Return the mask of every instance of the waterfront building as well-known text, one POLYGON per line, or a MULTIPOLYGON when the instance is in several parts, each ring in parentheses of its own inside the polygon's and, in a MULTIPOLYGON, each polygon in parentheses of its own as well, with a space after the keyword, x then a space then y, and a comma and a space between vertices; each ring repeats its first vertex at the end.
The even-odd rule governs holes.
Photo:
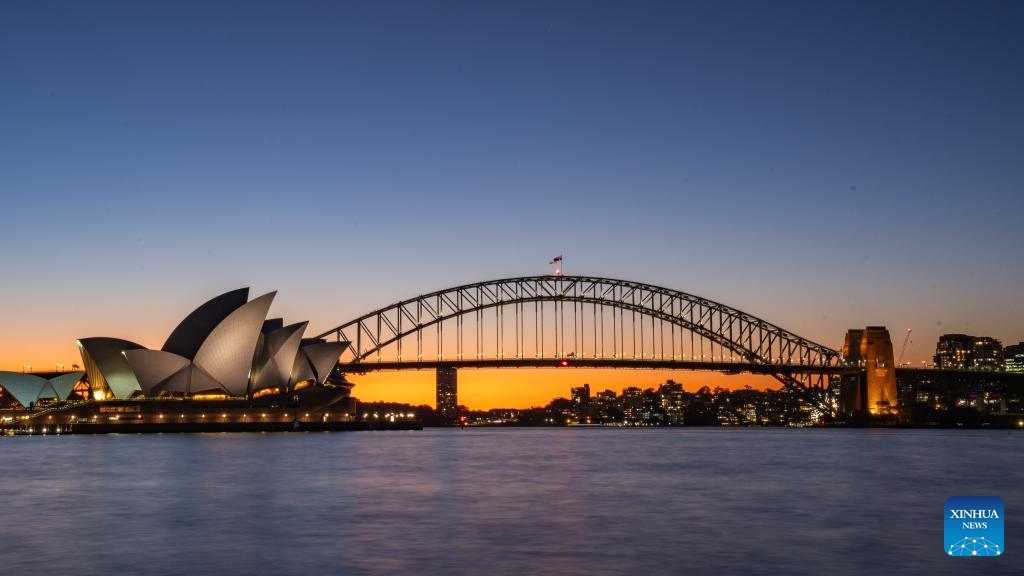
POLYGON ((974 369, 985 371, 1000 371, 1003 367, 1003 347, 999 340, 989 337, 978 337, 974 339, 972 351, 973 365, 974 369))
POLYGON ((617 402, 617 394, 613 390, 607 389, 605 391, 597 393, 594 399, 596 403, 609 406, 614 406, 617 402))
POLYGON ((684 424, 685 400, 685 394, 682 384, 677 383, 672 380, 668 380, 667 382, 659 386, 658 393, 662 410, 665 414, 666 420, 669 424, 680 425, 684 424))
POLYGON ((248 301, 248 287, 225 293, 206 302, 189 314, 172 332, 160 350, 152 350, 130 341, 106 337, 81 338, 78 343, 93 399, 127 399, 132 397, 249 398, 263 394, 291 394, 313 384, 324 385, 348 343, 301 338, 307 322, 284 326, 281 319, 266 320, 275 292, 248 301))
MULTIPOLYGON (((339 358, 349 343, 301 338, 306 322, 285 326, 282 319, 266 319, 273 293, 248 301, 248 288, 221 294, 193 311, 176 327, 160 350, 151 350, 130 341, 106 337, 81 338, 78 342, 85 372, 53 373, 0 373, 0 408, 27 408, 19 415, 4 415, 4 424, 28 430, 111 432, 130 430, 137 432, 351 429, 356 409, 351 397, 351 385, 337 369, 339 358)), ((411 418, 395 415, 389 426, 411 418)))
POLYGON ((618 400, 616 392, 607 389, 604 391, 596 393, 593 399, 593 414, 600 422, 621 421, 621 411, 618 405, 618 400))
POLYGON ((1018 344, 1007 346, 1003 352, 1003 364, 1005 372, 1016 373, 1024 373, 1024 341, 1018 344))
POLYGON ((580 387, 574 387, 570 389, 570 394, 574 412, 577 421, 582 422, 586 421, 590 415, 590 387, 588 383, 580 387))
POLYGON ((946 334, 939 337, 934 358, 935 368, 964 370, 973 367, 974 337, 966 334, 946 334))
POLYGON ((1004 352, 1001 342, 994 338, 986 336, 975 336, 964 334, 945 334, 940 337, 937 343, 934 361, 936 367, 942 369, 994 371, 1001 371, 1004 367, 1004 352))
POLYGON ((437 367, 436 376, 436 411, 443 421, 449 423, 454 422, 458 415, 457 382, 457 368, 449 366, 437 367))
POLYGON ((643 391, 637 387, 628 387, 623 389, 620 399, 621 406, 626 422, 635 422, 639 420, 643 409, 643 391))
POLYGON ((590 404, 590 388, 589 384, 585 384, 580 387, 574 387, 570 389, 572 402, 576 407, 585 408, 590 404))

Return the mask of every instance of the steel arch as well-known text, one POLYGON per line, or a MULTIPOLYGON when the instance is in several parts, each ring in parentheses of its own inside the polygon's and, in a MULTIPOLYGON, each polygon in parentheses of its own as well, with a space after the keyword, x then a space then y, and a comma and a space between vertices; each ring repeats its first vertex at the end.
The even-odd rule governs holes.
POLYGON ((833 367, 839 364, 839 352, 801 337, 766 321, 726 305, 683 292, 637 282, 588 276, 552 276, 548 275, 504 279, 474 283, 438 291, 408 299, 374 311, 322 333, 318 338, 335 337, 352 343, 341 360, 351 363, 365 362, 385 348, 417 332, 451 319, 484 309, 535 302, 570 302, 599 305, 636 312, 674 325, 699 335, 739 355, 749 364, 779 366, 779 379, 787 384, 800 386, 800 382, 785 374, 787 365, 833 367))

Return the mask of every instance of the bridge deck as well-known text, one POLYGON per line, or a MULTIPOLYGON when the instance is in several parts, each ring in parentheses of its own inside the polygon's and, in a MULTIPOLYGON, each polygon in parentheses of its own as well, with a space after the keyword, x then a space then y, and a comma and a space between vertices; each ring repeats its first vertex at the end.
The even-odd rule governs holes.
MULTIPOLYGON (((512 358, 507 359, 405 361, 369 361, 339 364, 338 369, 344 373, 355 374, 382 371, 415 370, 430 370, 442 367, 467 368, 597 368, 714 371, 729 374, 738 374, 742 373, 767 375, 786 374, 842 375, 863 372, 865 368, 842 366, 821 366, 778 364, 754 364, 734 362, 709 362, 649 359, 540 358, 534 359, 512 358), (562 365, 563 359, 568 365, 562 365)), ((1024 386, 1024 373, 1016 373, 952 370, 942 370, 931 368, 897 368, 896 373, 899 380, 943 379, 956 378, 973 381, 997 379, 1001 382, 1024 386)))
POLYGON ((365 361, 357 363, 344 363, 339 365, 340 371, 347 373, 363 373, 377 371, 435 369, 439 367, 473 368, 614 368, 717 371, 727 373, 750 373, 770 375, 779 373, 806 374, 842 374, 859 369, 833 366, 785 365, 752 364, 732 362, 709 362, 651 359, 612 359, 574 358, 554 359, 550 358, 528 359, 519 358, 515 359, 445 360, 421 361, 365 361))

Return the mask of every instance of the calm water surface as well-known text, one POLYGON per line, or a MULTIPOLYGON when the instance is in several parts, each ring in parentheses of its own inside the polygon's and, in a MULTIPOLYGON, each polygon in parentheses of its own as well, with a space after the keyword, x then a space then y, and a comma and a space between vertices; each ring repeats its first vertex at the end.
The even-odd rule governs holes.
POLYGON ((0 438, 0 574, 672 574, 769 574, 1024 573, 1024 433, 1008 431, 926 430, 636 429, 432 429, 420 432, 70 436, 0 438), (996 558, 947 558, 942 550, 943 503, 950 495, 997 495, 1006 504, 1006 555, 996 558))

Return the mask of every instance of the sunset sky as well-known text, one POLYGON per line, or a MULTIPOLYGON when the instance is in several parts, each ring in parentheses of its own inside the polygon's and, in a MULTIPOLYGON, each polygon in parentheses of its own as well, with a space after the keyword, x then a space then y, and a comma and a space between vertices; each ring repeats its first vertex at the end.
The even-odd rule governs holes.
MULTIPOLYGON (((203 301, 236 287, 279 291, 270 315, 309 321, 311 335, 398 300, 468 282, 547 273, 550 258, 564 253, 566 272, 646 282, 710 298, 775 323, 808 339, 838 348, 847 328, 886 324, 898 347, 907 326, 914 329, 906 360, 929 361, 940 333, 991 335, 1009 345, 1024 340, 1022 249, 1024 245, 1024 3, 1004 1, 964 2, 442 2, 66 2, 9 0, 0 4, 0 231, 0 370, 46 369, 79 362, 75 338, 110 335, 158 348, 180 319, 203 301)), ((764 386, 764 378, 689 373, 526 369, 460 373, 460 402, 474 408, 539 405, 587 381, 594 389, 653 386, 671 377, 688 385, 764 386)), ((354 378, 361 399, 433 403, 433 373, 391 373, 354 378)))

